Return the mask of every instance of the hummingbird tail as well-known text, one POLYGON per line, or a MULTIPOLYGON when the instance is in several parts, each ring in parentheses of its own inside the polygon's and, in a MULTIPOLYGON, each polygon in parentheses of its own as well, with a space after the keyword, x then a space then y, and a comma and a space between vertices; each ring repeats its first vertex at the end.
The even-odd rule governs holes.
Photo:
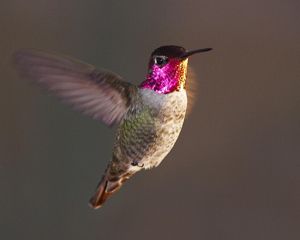
POLYGON ((100 208, 111 195, 121 188, 121 187, 125 181, 129 179, 132 175, 131 173, 128 173, 120 177, 109 178, 108 173, 103 176, 96 189, 96 191, 92 197, 89 202, 91 207, 95 209, 100 208))

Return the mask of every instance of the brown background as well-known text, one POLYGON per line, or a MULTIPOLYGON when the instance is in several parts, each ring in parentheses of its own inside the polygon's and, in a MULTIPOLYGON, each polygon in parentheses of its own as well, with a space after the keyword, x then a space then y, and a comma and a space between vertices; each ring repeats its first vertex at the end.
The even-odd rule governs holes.
POLYGON ((263 0, 241 1, 234 0, 170 1, 155 0, 149 1, 11 0, 0 2, 0 71, 1 75, 0 104, 0 239, 74 239, 228 239, 232 240, 283 239, 300 239, 300 70, 300 53, 299 0, 263 0), (24 47, 32 47, 65 53, 91 63, 117 72, 133 82, 137 83, 143 80, 149 55, 154 48, 166 44, 179 44, 189 49, 208 47, 213 47, 215 51, 190 58, 190 64, 195 70, 199 83, 199 93, 196 107, 185 124, 181 135, 175 147, 159 168, 138 174, 100 210, 94 211, 88 207, 87 202, 110 157, 113 140, 113 132, 103 125, 72 111, 58 102, 55 98, 46 96, 38 88, 18 79, 10 64, 11 54, 14 50, 24 47))

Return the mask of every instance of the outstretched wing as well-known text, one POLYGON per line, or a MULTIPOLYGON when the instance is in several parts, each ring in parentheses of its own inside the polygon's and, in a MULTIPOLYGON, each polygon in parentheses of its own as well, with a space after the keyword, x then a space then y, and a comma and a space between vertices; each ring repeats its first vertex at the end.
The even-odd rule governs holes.
POLYGON ((14 58, 15 65, 18 71, 21 76, 37 83, 59 97, 62 101, 67 103, 77 110, 97 120, 101 120, 108 125, 112 125, 121 121, 129 106, 137 90, 136 86, 122 80, 122 78, 116 74, 105 70, 98 70, 93 66, 68 57, 44 52, 36 50, 21 50, 15 53, 14 58))

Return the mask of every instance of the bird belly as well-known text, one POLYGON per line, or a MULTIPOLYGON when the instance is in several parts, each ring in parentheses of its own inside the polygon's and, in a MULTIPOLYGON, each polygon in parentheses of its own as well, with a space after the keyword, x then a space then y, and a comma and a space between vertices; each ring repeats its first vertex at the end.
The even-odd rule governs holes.
POLYGON ((145 169, 147 169, 158 166, 161 162, 171 150, 173 147, 179 135, 182 128, 184 118, 182 121, 177 121, 173 119, 167 122, 163 122, 157 123, 160 125, 159 126, 156 131, 157 133, 155 141, 152 145, 151 148, 147 154, 141 159, 141 163, 143 164, 145 169))
POLYGON ((156 94, 145 92, 150 95, 145 96, 143 100, 143 106, 137 113, 130 115, 124 120, 119 129, 116 147, 114 152, 117 153, 119 159, 128 166, 128 171, 135 172, 141 169, 141 166, 146 169, 158 166, 165 157, 170 151, 174 145, 180 133, 184 120, 187 102, 185 91, 181 91, 159 96, 156 94), (132 162, 137 162, 138 166, 133 166, 132 162))

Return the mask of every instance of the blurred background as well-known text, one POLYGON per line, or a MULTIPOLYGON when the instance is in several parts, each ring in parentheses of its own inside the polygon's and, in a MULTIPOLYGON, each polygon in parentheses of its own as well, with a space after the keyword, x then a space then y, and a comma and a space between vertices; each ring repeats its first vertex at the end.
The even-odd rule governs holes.
POLYGON ((20 239, 199 239, 211 240, 224 239, 273 239, 300 239, 300 54, 300 1, 258 0, 247 1, 229 0, 174 1, 168 0, 137 1, 65 0, 11 0, 0 2, 0 71, 1 75, 0 106, 0 238, 5 240, 20 239), (111 156, 111 150, 114 138, 113 130, 76 112, 43 93, 39 88, 17 78, 11 64, 11 53, 20 48, 35 48, 61 52, 98 66, 113 70, 134 83, 144 80, 149 56, 154 48, 167 44, 182 45, 188 49, 213 47, 214 51, 191 58, 190 63, 196 74, 199 85, 195 108, 185 123, 180 137, 172 151, 158 168, 140 173, 133 178, 99 210, 95 211, 89 208, 87 203, 111 156))

